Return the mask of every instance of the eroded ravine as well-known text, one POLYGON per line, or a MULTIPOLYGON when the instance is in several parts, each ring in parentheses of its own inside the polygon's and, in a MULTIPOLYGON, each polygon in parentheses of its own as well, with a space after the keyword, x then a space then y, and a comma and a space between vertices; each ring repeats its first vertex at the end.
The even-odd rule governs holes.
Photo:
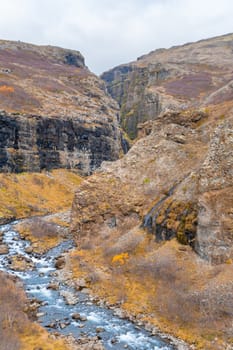
POLYGON ((8 254, 0 255, 0 269, 9 273, 16 275, 23 281, 27 294, 30 299, 36 299, 42 302, 39 311, 39 322, 51 332, 56 331, 63 335, 72 334, 76 339, 84 337, 93 337, 97 336, 102 340, 103 344, 106 349, 120 349, 143 350, 150 349, 155 350, 159 349, 170 350, 176 348, 160 337, 153 336, 148 332, 129 321, 114 315, 113 311, 95 304, 87 294, 75 291, 64 283, 57 283, 58 288, 52 289, 48 288, 56 279, 55 259, 62 253, 73 248, 73 241, 65 241, 45 254, 41 255, 26 252, 31 242, 21 239, 14 227, 14 223, 6 225, 2 225, 0 229, 3 233, 3 243, 7 245, 9 249, 8 254), (11 262, 12 258, 19 255, 22 256, 29 262, 35 266, 31 269, 26 271, 17 271, 12 269, 11 262), (73 301, 69 304, 64 296, 68 294, 72 295, 73 301))

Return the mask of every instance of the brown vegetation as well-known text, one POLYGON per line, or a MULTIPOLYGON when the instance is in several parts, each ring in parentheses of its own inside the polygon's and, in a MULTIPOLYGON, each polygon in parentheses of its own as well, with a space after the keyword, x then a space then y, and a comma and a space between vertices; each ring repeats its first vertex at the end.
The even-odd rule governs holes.
POLYGON ((30 241, 32 244, 33 251, 39 253, 43 253, 53 247, 59 244, 59 243, 67 232, 68 230, 54 222, 50 222, 45 218, 34 217, 36 218, 29 219, 20 223, 16 225, 17 229, 21 236, 30 241))
POLYGON ((192 74, 186 75, 180 78, 181 79, 174 80, 165 84, 166 92, 171 95, 178 97, 180 97, 189 99, 193 98, 197 98, 202 92, 207 93, 207 91, 212 89, 213 90, 211 75, 203 72, 203 73, 192 74))

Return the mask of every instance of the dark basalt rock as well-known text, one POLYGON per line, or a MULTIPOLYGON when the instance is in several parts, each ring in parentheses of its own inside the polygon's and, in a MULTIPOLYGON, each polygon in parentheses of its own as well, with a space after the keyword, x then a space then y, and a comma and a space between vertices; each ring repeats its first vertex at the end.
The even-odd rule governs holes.
POLYGON ((65 56, 64 63, 66 64, 75 66, 80 68, 81 66, 81 68, 85 66, 84 58, 80 55, 72 53, 73 52, 68 52, 65 56))
POLYGON ((117 160, 119 150, 116 146, 118 137, 117 132, 111 124, 101 123, 101 121, 94 125, 85 123, 77 118, 72 118, 61 119, 49 117, 32 116, 28 116, 20 114, 12 114, 1 112, 0 115, 0 171, 5 172, 39 171, 43 169, 48 170, 56 168, 64 168, 75 169, 83 174, 89 174, 101 165, 102 161, 117 160))
POLYGON ((101 78, 105 81, 108 92, 119 104, 121 108, 121 125, 130 138, 133 139, 137 136, 138 132, 137 128, 140 123, 143 123, 149 120, 154 120, 161 113, 161 102, 158 94, 153 94, 145 89, 152 79, 156 81, 164 80, 169 74, 169 72, 161 66, 153 65, 153 69, 149 69, 130 65, 122 65, 102 74, 101 78))

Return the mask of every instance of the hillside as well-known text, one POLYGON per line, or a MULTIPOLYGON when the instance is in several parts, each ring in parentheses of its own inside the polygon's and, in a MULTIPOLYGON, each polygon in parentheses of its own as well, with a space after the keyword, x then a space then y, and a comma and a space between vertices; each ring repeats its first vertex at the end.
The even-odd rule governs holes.
POLYGON ((165 50, 158 50, 142 57, 138 61, 115 68, 101 76, 107 81, 109 91, 121 104, 121 121, 127 132, 134 138, 139 125, 140 135, 125 157, 113 163, 104 162, 100 170, 82 183, 75 195, 72 213, 72 230, 77 240, 78 248, 70 257, 70 265, 76 277, 85 276, 94 292, 122 308, 128 314, 133 315, 144 323, 149 323, 186 340, 196 349, 232 349, 233 289, 231 276, 233 271, 233 224, 232 211, 233 205, 232 184, 233 155, 232 150, 233 108, 231 83, 232 79, 232 34, 165 50), (146 121, 143 125, 137 124, 146 121))
POLYGON ((154 120, 163 112, 167 110, 184 110, 188 108, 197 108, 201 106, 216 105, 222 102, 232 101, 233 94, 232 85, 232 73, 233 69, 232 56, 232 48, 233 34, 226 35, 180 46, 176 46, 169 49, 159 49, 141 57, 136 61, 116 67, 102 74, 102 79, 106 82, 109 93, 118 101, 121 107, 121 122, 124 128, 133 140, 138 134, 138 128, 139 124, 149 120, 154 120))

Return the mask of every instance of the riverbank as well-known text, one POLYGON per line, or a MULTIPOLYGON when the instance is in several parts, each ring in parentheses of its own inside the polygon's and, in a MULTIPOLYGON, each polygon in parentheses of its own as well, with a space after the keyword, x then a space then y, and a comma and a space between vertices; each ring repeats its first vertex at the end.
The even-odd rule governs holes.
POLYGON ((108 245, 108 240, 101 240, 94 236, 87 242, 71 251, 67 259, 66 271, 72 271, 72 277, 75 284, 80 280, 85 280, 87 286, 93 295, 97 296, 107 304, 131 318, 155 331, 160 330, 166 334, 171 334, 176 338, 184 340, 194 349, 211 350, 216 349, 221 350, 232 349, 232 328, 227 321, 231 314, 231 310, 229 294, 232 290, 231 279, 233 266, 229 264, 224 264, 220 266, 215 266, 206 262, 195 254, 190 247, 180 245, 175 239, 164 243, 156 243, 153 236, 138 228, 127 232, 125 237, 111 229, 111 246, 108 245), (226 313, 224 315, 221 308, 223 304, 226 313), (221 304, 219 298, 221 292, 221 304))
MULTIPOLYGON (((62 333, 63 340, 75 349, 91 349, 100 350, 105 349, 109 350, 113 347, 117 350, 124 348, 131 350, 140 349, 152 349, 174 350, 175 348, 165 340, 157 336, 153 336, 141 327, 137 327, 132 323, 114 314, 102 305, 97 305, 92 298, 89 298, 85 290, 75 290, 68 282, 69 276, 64 276, 66 278, 59 281, 57 280, 58 270, 62 271, 61 265, 56 264, 59 260, 66 256, 67 252, 74 247, 72 241, 63 241, 61 244, 44 254, 40 254, 29 251, 30 243, 24 239, 20 239, 19 235, 11 225, 6 225, 1 228, 3 235, 3 243, 8 246, 9 252, 0 256, 1 269, 12 273, 23 280, 26 291, 29 298, 35 301, 39 300, 39 309, 36 308, 36 315, 40 323, 52 333, 49 337, 56 342, 62 333), (28 262, 34 263, 21 269, 11 263, 15 255, 20 255, 28 262), (75 340, 67 337, 70 333, 74 336, 75 340), (103 343, 104 347, 100 344, 103 343)), ((42 348, 46 350, 52 350, 51 342, 47 342, 42 348)), ((34 349, 33 340, 27 339, 30 349, 34 349)))

